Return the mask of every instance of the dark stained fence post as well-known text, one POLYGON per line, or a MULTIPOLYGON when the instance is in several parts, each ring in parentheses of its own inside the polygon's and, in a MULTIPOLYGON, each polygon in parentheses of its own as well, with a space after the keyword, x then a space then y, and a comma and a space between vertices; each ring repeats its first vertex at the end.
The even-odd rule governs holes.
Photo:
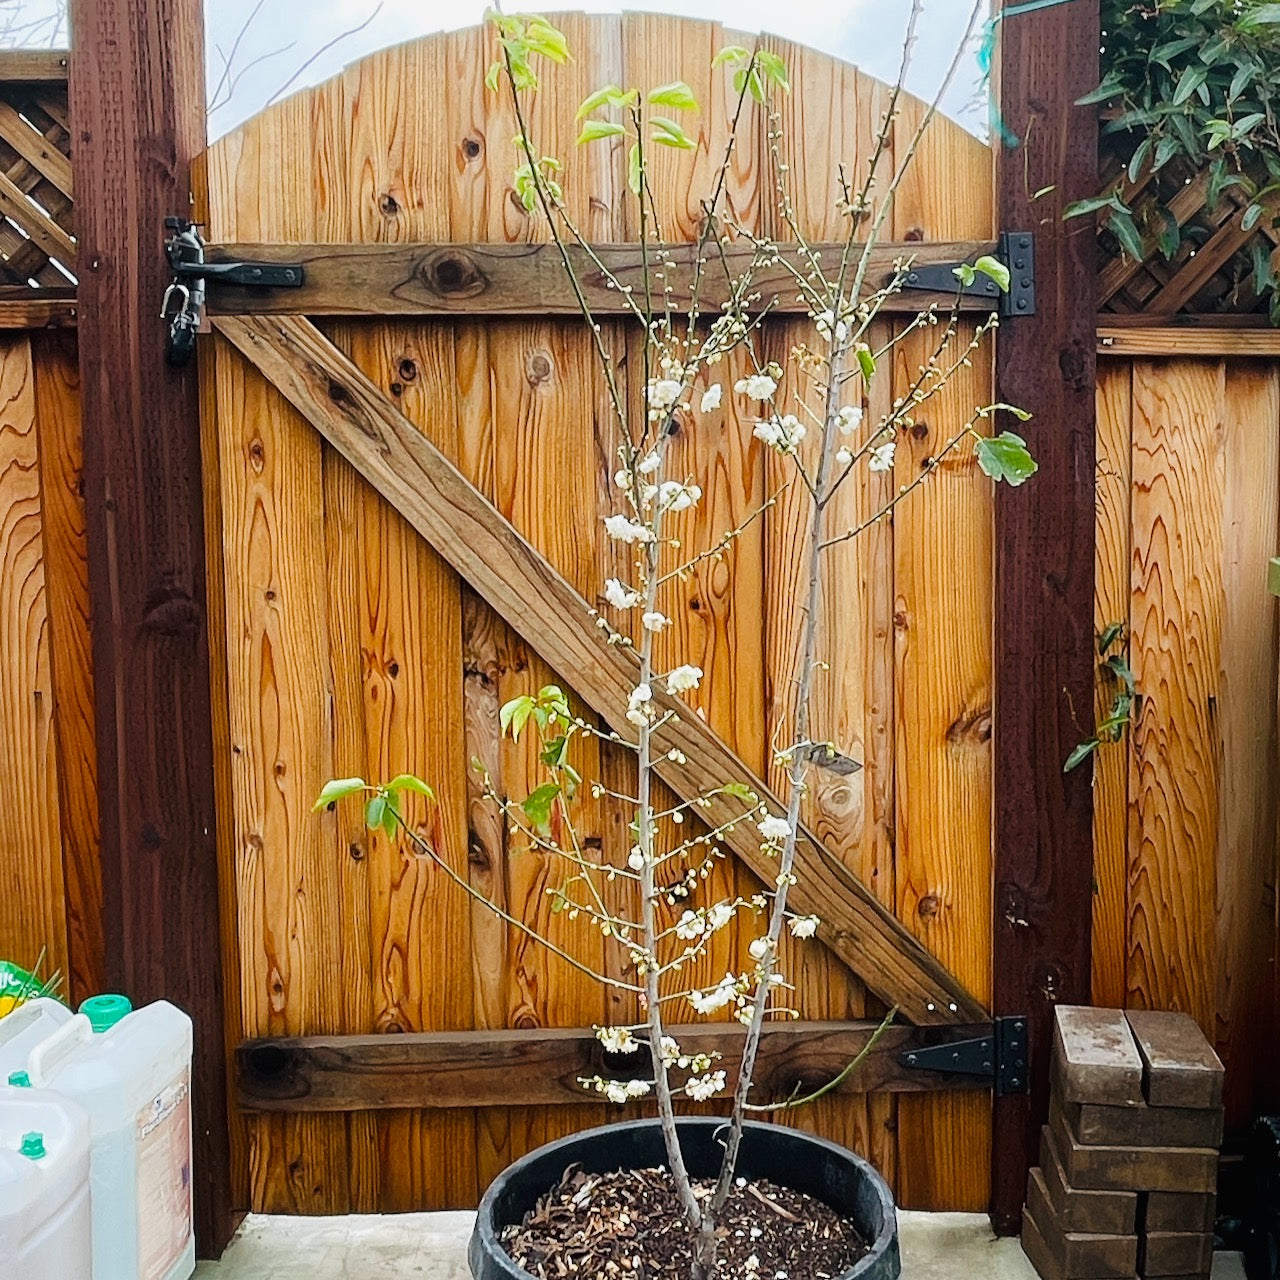
POLYGON ((1017 142, 996 138, 1000 228, 1036 233, 1037 314, 1005 322, 997 343, 997 396, 1035 414, 1025 429, 1006 423, 1027 437, 1040 472, 1019 490, 998 485, 996 512, 994 1013, 1030 1015, 1033 1047, 1032 1093, 995 1099, 991 1214, 998 1232, 1017 1232, 1029 1166, 1036 1162, 1038 1130, 1047 1110, 1050 1030, 1054 1004, 1089 1002, 1092 888, 1092 803, 1090 763, 1065 776, 1061 767, 1074 746, 1092 733, 1094 668, 1095 306, 1094 233, 1091 218, 1062 221, 1064 206, 1098 191, 1096 111, 1073 104, 1099 82, 1099 0, 1070 1, 1008 16, 1000 25, 999 105, 1004 127, 1017 142))
POLYGON ((70 96, 78 239, 79 337, 96 696, 107 981, 139 1003, 165 997, 189 1012, 195 1023, 193 1086, 197 1238, 202 1256, 219 1255, 233 1228, 222 1002, 198 391, 195 365, 180 373, 166 367, 160 310, 167 274, 162 248, 164 217, 191 209, 191 161, 206 143, 202 0, 70 0, 72 54, 70 96))

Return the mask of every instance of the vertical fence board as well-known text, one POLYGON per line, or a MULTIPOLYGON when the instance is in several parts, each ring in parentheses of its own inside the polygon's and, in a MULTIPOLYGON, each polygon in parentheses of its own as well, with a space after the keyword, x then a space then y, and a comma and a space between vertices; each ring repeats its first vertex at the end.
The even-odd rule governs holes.
MULTIPOLYGON (((897 510, 894 519, 896 672, 896 881, 899 916, 981 1000, 991 993, 991 893, 992 489, 968 451, 960 451, 897 510)), ((905 1207, 985 1209, 989 1192, 990 1102, 984 1093, 902 1097, 899 1101, 899 1195, 905 1207)), ((993 212, 989 173, 958 126, 939 116, 928 129, 894 203, 893 230, 898 241, 990 234, 993 212)), ((989 342, 917 416, 917 425, 899 437, 894 479, 907 485, 977 407, 991 400, 992 358, 989 342)), ((894 350, 893 396, 905 396, 936 344, 937 330, 925 330, 894 350)), ((895 155, 901 165, 919 124, 922 107, 911 102, 902 109, 896 126, 895 155)), ((968 343, 973 325, 961 324, 957 342, 968 343)))
POLYGON ((4 849, 3 890, 0 894, 0 931, 12 959, 30 969, 41 959, 41 973, 68 972, 68 945, 57 765, 54 737, 54 694, 50 648, 49 603, 46 589, 34 378, 30 338, 21 333, 0 339, 0 777, 9 800, 0 810, 0 849, 4 849))
MULTIPOLYGON (((1099 365, 1097 397, 1097 462, 1095 603, 1094 624, 1098 634, 1117 621, 1124 626, 1124 635, 1112 652, 1127 655, 1129 647, 1130 603, 1130 526, 1132 369, 1128 362, 1118 361, 1099 365)), ((1126 992, 1128 797, 1130 738, 1127 729, 1121 742, 1100 747, 1094 759, 1094 836, 1092 998, 1100 1006, 1124 1007, 1126 992)), ((1099 679, 1095 711, 1099 722, 1108 713, 1116 685, 1099 679)))
POLYGON ((1216 362, 1135 362, 1133 373, 1132 666, 1143 700, 1134 728, 1130 785, 1129 952, 1127 982, 1130 1002, 1145 1007, 1186 1011, 1212 1034, 1216 888, 1215 867, 1221 763, 1216 733, 1222 654, 1222 538, 1225 477, 1222 444, 1224 369, 1216 362))

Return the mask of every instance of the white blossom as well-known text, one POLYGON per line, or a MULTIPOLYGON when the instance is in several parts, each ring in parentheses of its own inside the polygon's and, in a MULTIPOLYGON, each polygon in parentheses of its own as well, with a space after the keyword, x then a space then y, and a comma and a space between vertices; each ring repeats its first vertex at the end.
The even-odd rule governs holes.
POLYGON ((683 389, 683 385, 681 381, 671 378, 664 378, 650 381, 647 390, 647 397, 651 412, 661 412, 669 409, 675 404, 683 389))
POLYGON ((690 941, 696 940, 702 936, 705 930, 705 924, 700 913, 690 910, 685 910, 676 925, 674 930, 677 937, 683 940, 690 941))
POLYGON ((673 694, 682 694, 693 690, 697 688, 704 674, 700 667, 686 664, 673 669, 666 677, 666 684, 669 691, 673 694))
POLYGON ((620 1081, 597 1078, 593 1083, 596 1091, 604 1095, 609 1101, 620 1104, 647 1096, 653 1087, 649 1082, 641 1080, 620 1081))
POLYGON ((887 472, 893 469, 896 445, 895 441, 890 440, 872 450, 869 461, 869 467, 872 472, 887 472))
POLYGON ((713 905, 706 913, 708 929, 713 932, 718 931, 726 926, 733 920, 735 913, 733 905, 727 902, 720 902, 713 905))
POLYGON ((632 849, 628 858, 628 866, 633 870, 638 871, 644 868, 645 862, 644 854, 638 846, 632 849))
POLYGON ((693 990, 689 993, 688 998, 695 1011, 701 1014, 713 1013, 729 1005, 736 997, 737 980, 731 975, 727 974, 716 987, 706 991, 693 990))
POLYGON ((610 1027, 596 1026, 595 1031, 596 1037, 606 1051, 618 1053, 629 1054, 638 1051, 639 1045, 629 1029, 622 1027, 610 1027))
POLYGON ((636 469, 640 474, 647 475, 651 474, 658 470, 661 464, 661 457, 657 451, 652 451, 636 465, 636 469))
POLYGON ((676 1065, 681 1059, 681 1050, 679 1044, 673 1037, 664 1035, 660 1041, 660 1057, 666 1066, 676 1065))
POLYGON ((700 403, 700 410, 704 413, 714 411, 720 407, 722 400, 722 388, 720 383, 714 383, 702 395, 700 403))
POLYGON ((726 1080, 726 1072, 722 1069, 699 1076, 691 1077, 684 1083, 684 1093, 694 1101, 701 1102, 708 1100, 724 1089, 726 1080))
POLYGON ((702 497, 702 489, 696 485, 686 485, 678 481, 665 481, 659 488, 657 495, 660 506, 673 512, 679 512, 693 507, 702 497))
POLYGON ((608 578, 605 582, 605 596, 608 603, 616 609, 629 609, 639 602, 640 594, 626 587, 617 578, 608 578))
POLYGON ((848 327, 844 319, 837 319, 834 312, 829 309, 814 315, 815 326, 821 336, 830 340, 834 336, 836 343, 842 343, 848 335, 848 327))
POLYGON ((762 961, 768 953, 770 949, 769 939, 766 937, 760 937, 751 942, 748 949, 750 956, 757 961, 762 961))
POLYGON ((793 413, 760 421, 753 430, 753 435, 782 454, 792 454, 806 435, 806 427, 793 413))
POLYGON ((810 915, 789 918, 788 924, 792 935, 801 939, 813 937, 820 922, 818 916, 810 915))
POLYGON ((624 469, 619 469, 614 476, 614 482, 617 488, 624 491, 630 488, 631 481, 630 474, 624 469))
POLYGON ((753 399, 764 401, 772 398, 777 389, 777 383, 774 378, 767 374, 758 373, 739 380, 734 385, 734 391, 753 399))
POLYGON ((671 620, 665 615, 659 611, 651 611, 642 614, 642 623, 645 629, 654 632, 659 632, 671 624, 671 620))
POLYGON ((761 837, 767 841, 779 843, 786 841, 791 834, 791 825, 787 818, 770 815, 760 820, 757 824, 761 837))
POLYGON ((852 462, 853 458, 853 453, 848 447, 842 447, 835 452, 835 460, 838 464, 846 466, 852 462))
POLYGON ((651 721, 653 712, 652 705, 652 689, 647 683, 642 683, 635 688, 630 696, 626 716, 627 720, 633 724, 643 727, 651 721))
POLYGON ((630 520, 626 515, 617 514, 605 518, 604 525, 608 536, 623 543, 648 543, 654 541, 654 533, 642 523, 630 520))
POLYGON ((848 435, 852 433, 862 424, 864 413, 862 406, 843 406, 836 415, 836 422, 837 428, 842 435, 848 435))

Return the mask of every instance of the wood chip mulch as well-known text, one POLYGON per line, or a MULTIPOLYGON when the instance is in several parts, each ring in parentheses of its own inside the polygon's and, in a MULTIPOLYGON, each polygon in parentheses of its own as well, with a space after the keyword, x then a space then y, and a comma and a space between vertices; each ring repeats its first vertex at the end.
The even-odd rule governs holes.
MULTIPOLYGON (((518 1226, 507 1227, 500 1238, 512 1259, 538 1280, 689 1280, 694 1259, 693 1234, 665 1169, 649 1169, 588 1176, 575 1164, 518 1226)), ((749 1182, 739 1177, 719 1223, 721 1240, 714 1274, 741 1280, 833 1280, 867 1253, 867 1245, 850 1222, 823 1203, 807 1195, 762 1180, 749 1182)), ((710 1195, 713 1183, 695 1184, 697 1194, 710 1195)))

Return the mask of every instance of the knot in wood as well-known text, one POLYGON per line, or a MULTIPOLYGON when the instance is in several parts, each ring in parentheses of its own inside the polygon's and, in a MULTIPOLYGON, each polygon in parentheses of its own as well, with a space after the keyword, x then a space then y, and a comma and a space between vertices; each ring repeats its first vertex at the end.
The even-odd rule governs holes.
POLYGON ((464 156, 467 160, 475 160, 480 156, 483 149, 482 139, 474 135, 469 135, 461 142, 461 149, 464 156))
POLYGON ((536 387, 551 380, 555 370, 554 362, 549 352, 544 349, 535 349, 527 352, 525 364, 525 374, 530 385, 536 387))
POLYGON ((941 907, 941 901, 938 895, 932 893, 923 896, 918 903, 917 910, 918 915, 924 919, 930 919, 935 917, 939 914, 941 907))
POLYGON ((390 192, 381 194, 378 201, 378 206, 381 213, 387 218, 392 218, 398 215, 400 208, 399 203, 390 192))
POLYGON ((418 266, 418 275, 424 287, 431 293, 442 298, 461 299, 472 298, 484 292, 489 286, 488 279, 474 258, 456 249, 440 249, 424 257, 418 266))

